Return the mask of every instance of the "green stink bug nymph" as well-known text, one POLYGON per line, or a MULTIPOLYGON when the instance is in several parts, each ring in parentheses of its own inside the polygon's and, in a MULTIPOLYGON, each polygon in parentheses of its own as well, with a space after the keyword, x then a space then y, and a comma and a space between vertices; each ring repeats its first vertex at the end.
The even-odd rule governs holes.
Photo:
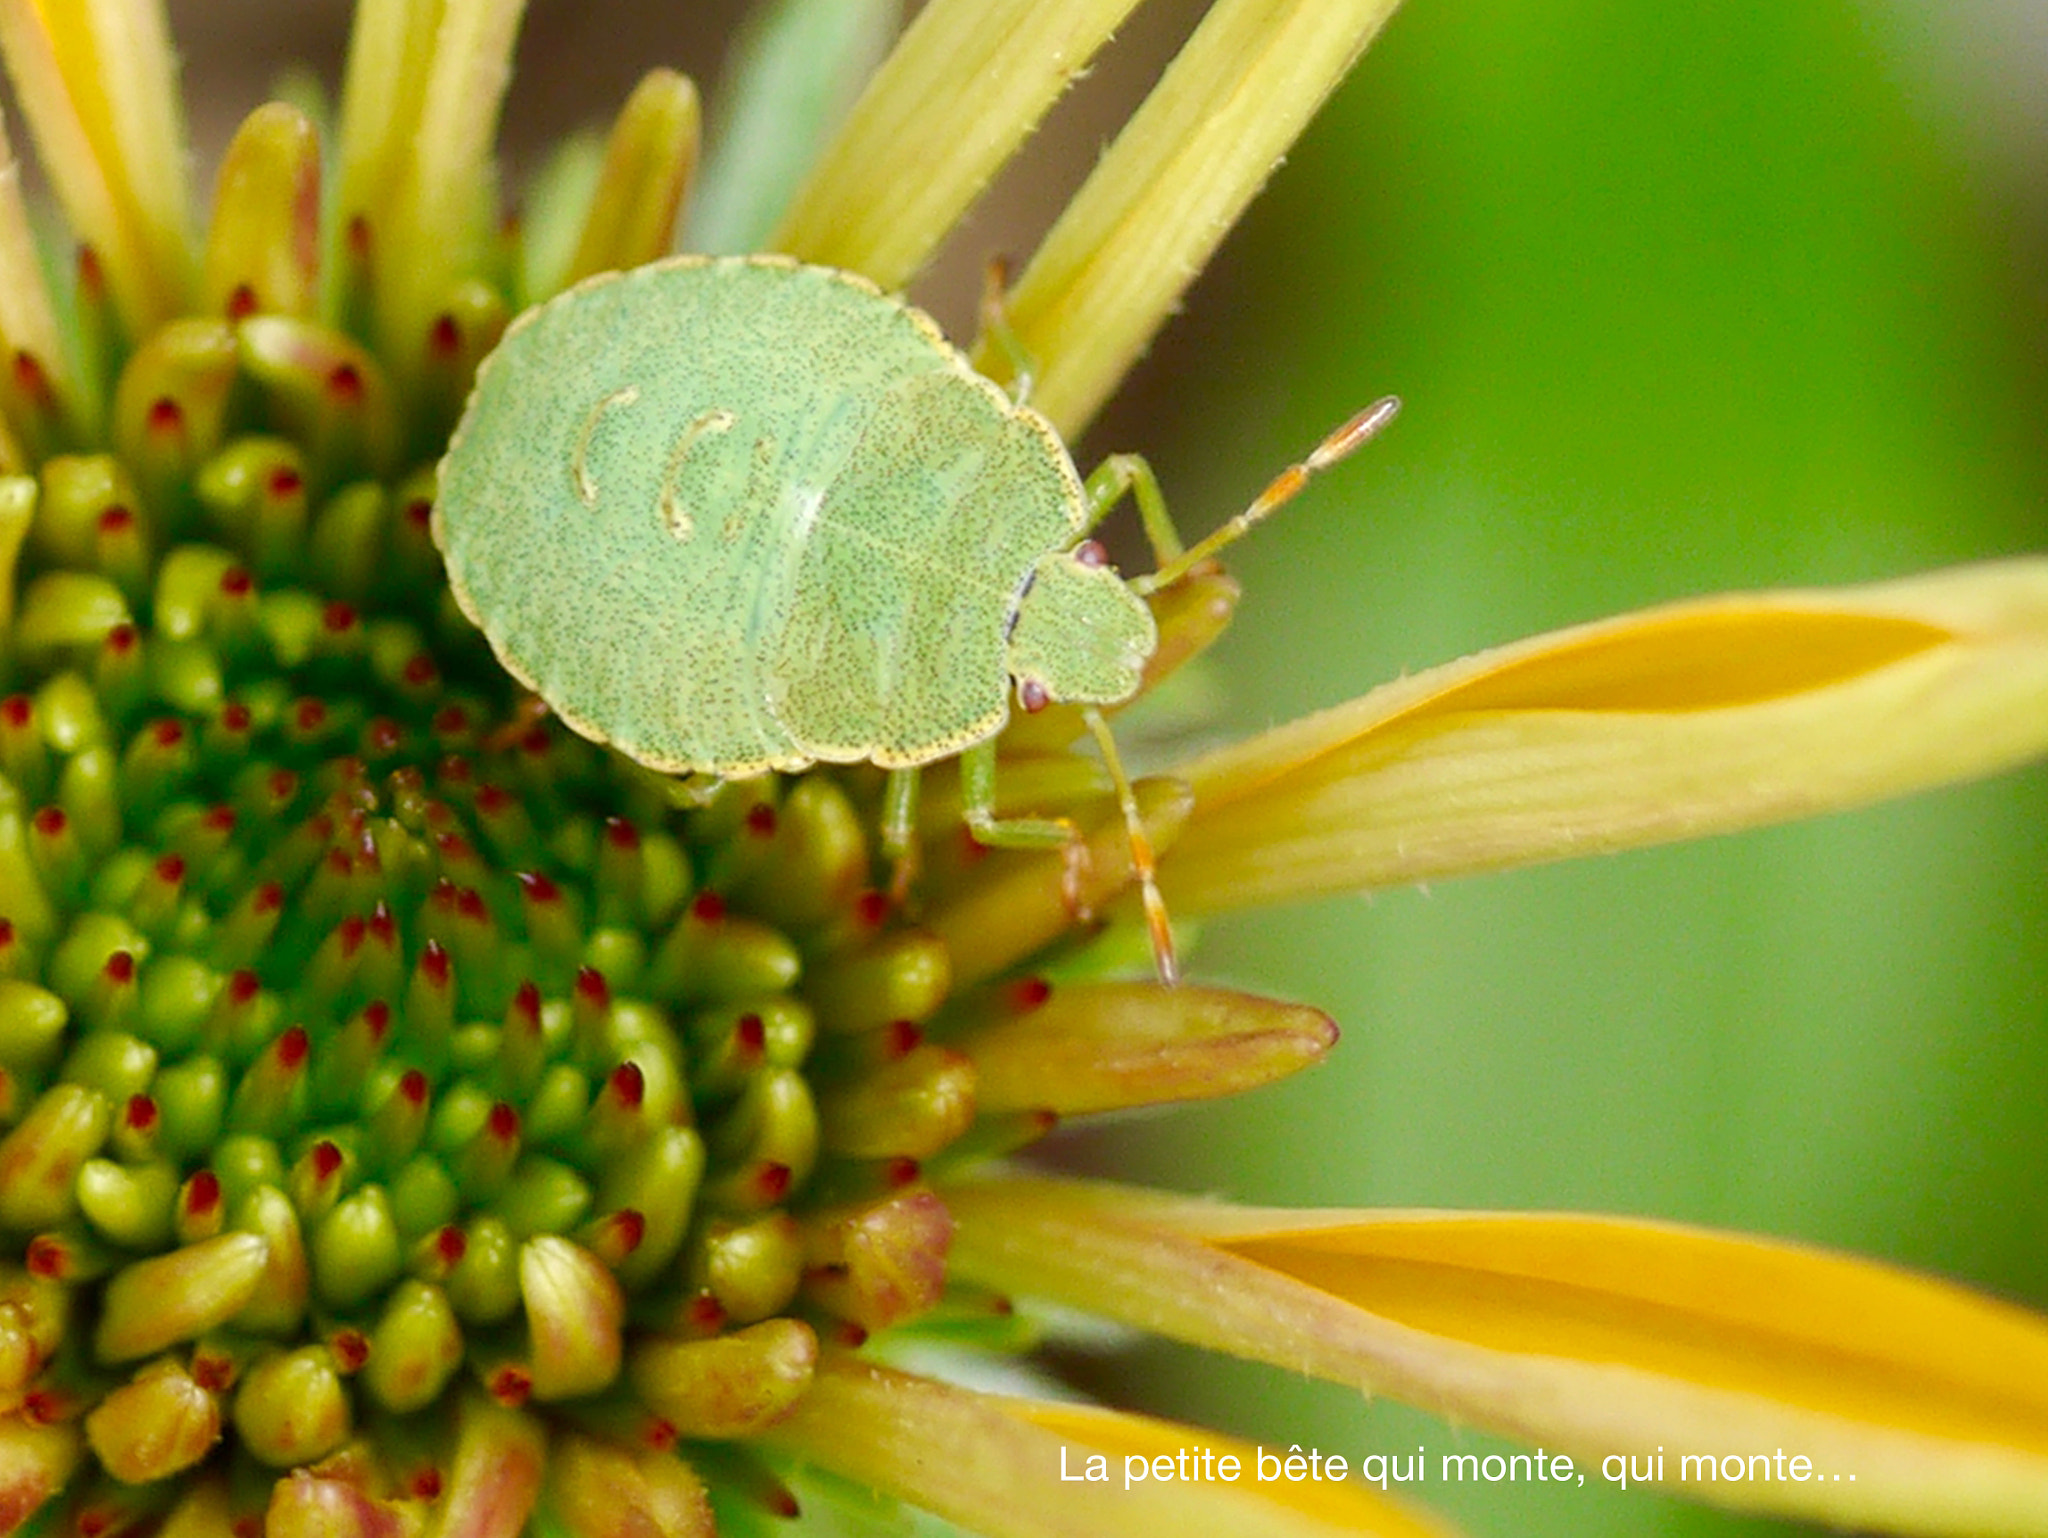
MULTIPOLYGON (((1082 703, 1120 790, 1164 978, 1174 975, 1170 942, 1131 796, 1096 708, 1130 698, 1157 640, 1143 593, 1172 580, 1271 508, 1255 507, 1183 556, 1141 461, 1120 457, 1084 485, 1052 426, 974 371, 927 316, 854 275, 771 257, 681 257, 590 279, 520 317, 485 363, 440 469, 433 528, 457 599, 508 669, 576 730, 661 770, 730 778, 869 760, 897 773, 883 842, 902 861, 917 766, 961 753, 970 830, 986 844, 1084 848, 1068 821, 993 816, 994 737, 1008 719, 1011 683, 1027 709, 1055 700, 1082 703), (1163 566, 1151 579, 1123 582, 1086 537, 1111 504, 1134 486, 1163 566)), ((1391 413, 1385 404, 1344 427, 1260 499, 1276 507, 1315 469, 1349 451, 1391 413)))

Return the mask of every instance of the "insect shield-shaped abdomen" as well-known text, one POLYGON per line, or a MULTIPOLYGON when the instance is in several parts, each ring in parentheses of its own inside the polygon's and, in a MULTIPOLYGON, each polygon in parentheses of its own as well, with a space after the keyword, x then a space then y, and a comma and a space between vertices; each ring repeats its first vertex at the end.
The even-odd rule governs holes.
POLYGON ((911 765, 942 757, 994 733, 1007 714, 1006 636, 1033 561, 1075 540, 1086 517, 1079 483, 1053 431, 974 373, 925 316, 848 275, 772 259, 677 259, 584 283, 524 316, 485 365, 443 467, 435 522, 457 597, 506 665, 577 729, 656 767, 733 776, 825 760, 911 765))
POLYGON ((800 558, 796 604, 774 670, 786 685, 786 718, 812 757, 835 761, 869 759, 892 768, 930 762, 992 735, 1008 716, 1006 641, 1013 610, 1036 557, 1072 538, 1079 515, 1080 488, 1064 458, 1049 458, 1034 426, 986 382, 947 369, 896 383, 879 398, 857 448, 827 488, 800 558))

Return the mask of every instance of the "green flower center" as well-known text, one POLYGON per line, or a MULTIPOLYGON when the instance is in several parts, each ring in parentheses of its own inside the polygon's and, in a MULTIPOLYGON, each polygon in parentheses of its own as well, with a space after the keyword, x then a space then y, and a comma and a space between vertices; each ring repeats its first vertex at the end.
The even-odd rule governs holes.
POLYGON ((51 1424, 80 1420, 105 1477, 79 1498, 88 1509, 200 1467, 295 1469, 367 1443, 403 1495, 432 1496, 441 1476, 434 1435, 392 1433, 465 1391, 631 1447, 740 1438, 789 1406, 807 1383, 820 1331, 845 1343, 928 1310, 940 1293, 951 1221, 918 1172, 974 1120, 973 1069, 919 1034, 950 988, 947 947, 901 922, 870 885, 878 774, 730 785, 702 799, 570 734, 516 693, 447 599, 430 533, 430 469, 392 481, 360 473, 388 456, 361 413, 382 385, 341 337, 281 320, 280 365, 318 376, 300 397, 276 374, 266 399, 217 405, 218 445, 188 452, 205 401, 171 362, 226 327, 182 321, 139 347, 122 398, 139 429, 130 454, 50 457, 16 495, 34 499, 0 730, 0 1185, 0 1226, 23 1263, 0 1274, 0 1394, 51 1424))

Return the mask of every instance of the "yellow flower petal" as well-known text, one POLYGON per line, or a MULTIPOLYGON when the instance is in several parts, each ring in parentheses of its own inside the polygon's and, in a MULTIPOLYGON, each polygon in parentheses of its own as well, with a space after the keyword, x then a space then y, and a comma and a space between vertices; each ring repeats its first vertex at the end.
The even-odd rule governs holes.
POLYGON ((318 282, 319 140, 317 128, 298 109, 273 101, 257 108, 241 125, 222 162, 205 249, 201 290, 207 313, 235 317, 260 312, 309 317, 313 311, 318 282))
POLYGON ((953 1263, 961 1274, 1010 1292, 1047 1297, 1198 1344, 1382 1392, 1568 1453, 1591 1482, 1614 1469, 1607 1459, 1663 1455, 1661 1490, 1690 1498, 1917 1534, 2036 1534, 2048 1527, 2048 1321, 1933 1279, 1807 1247, 1637 1220, 1572 1215, 1250 1211, 1107 1186, 1000 1176, 948 1185, 944 1196, 957 1221, 953 1263))
POLYGON ((986 1395, 897 1372, 848 1356, 824 1357, 810 1391, 788 1418, 768 1430, 762 1440, 817 1466, 930 1511, 988 1538, 1075 1538, 1183 1531, 1211 1538, 1333 1538, 1339 1534, 1375 1534, 1390 1538, 1433 1538, 1448 1531, 1348 1483, 1311 1488, 1256 1480, 1249 1464, 1236 1482, 1138 1478, 1134 1464, 1127 1486, 1125 1461, 1205 1446, 1247 1457, 1243 1446, 1205 1430, 986 1395), (1091 1450, 1107 1458, 1107 1482, 1084 1478, 1091 1450))
POLYGON ((344 89, 339 167, 339 235, 346 253, 352 242, 364 241, 375 286, 374 320, 384 356, 404 379, 418 372, 435 318, 451 302, 461 276, 477 272, 493 223, 495 188, 491 151, 524 5, 522 0, 365 0, 357 13, 344 89))
MULTIPOLYGON (((21 188, 21 167, 0 121, 0 347, 4 347, 10 366, 17 354, 25 352, 39 364, 58 402, 76 410, 70 361, 60 341, 57 320, 21 188)), ((4 631, 4 617, 0 617, 0 631, 4 631)), ((18 456, 10 467, 19 468, 18 456)))
POLYGON ((808 261, 860 271, 887 289, 900 287, 917 271, 1047 110, 1136 4, 1136 0, 932 0, 875 75, 798 194, 768 245, 808 261))
POLYGON ((356 223, 373 232, 386 224, 390 195, 401 176, 406 147, 417 129, 441 7, 437 0, 360 0, 355 7, 341 100, 337 161, 336 235, 344 238, 356 223))
MULTIPOLYGON (((1123 376, 1301 131, 1395 7, 1397 0, 1218 0, 1046 238, 1010 296, 1010 319, 1024 347, 1041 365, 1031 402, 1072 441, 1123 376)), ((977 363, 997 368, 1001 353, 985 346, 977 363)))
POLYGON ((139 336, 182 311, 194 273, 194 252, 185 183, 185 135, 164 14, 152 0, 0 0, 0 47, 41 153, 42 162, 78 236, 98 253, 124 322, 139 336))
POLYGON ((1065 1116, 1234 1094, 1271 1082, 1319 1061, 1338 1038, 1335 1024, 1319 1011, 1219 989, 1185 986, 1165 990, 1151 984, 1110 983, 1055 987, 1048 1001, 1030 1010, 1013 1010, 950 1040, 975 1065, 978 1110, 983 1113, 1043 1109, 1065 1116))
POLYGON ((24 475, 0 475, 0 660, 5 660, 12 635, 16 601, 17 565, 38 501, 38 482, 24 475))
POLYGON ((1285 1463, 1288 1447, 1264 1448, 1213 1431, 1087 1405, 1023 1400, 996 1401, 1000 1409, 1056 1435, 1074 1450, 1067 1462, 1080 1468, 1085 1450, 1102 1451, 1120 1483, 1127 1469, 1136 1476, 1136 1459, 1148 1465, 1148 1478, 1170 1465, 1177 1478, 1187 1464, 1182 1455, 1214 1454, 1199 1467, 1216 1467, 1225 1456, 1237 1458, 1242 1474, 1216 1494, 1219 1512, 1206 1520, 1202 1531, 1233 1532, 1232 1518, 1241 1502, 1250 1532, 1265 1534, 1340 1532, 1382 1535, 1386 1538, 1443 1538, 1454 1530, 1439 1518, 1420 1514, 1360 1486, 1358 1460, 1346 1455, 1344 1481, 1292 1477, 1285 1463), (1270 1478, 1259 1479, 1261 1451, 1280 1467, 1270 1478))
POLYGON ((718 113, 711 126, 704 173, 690 201, 683 249, 717 254, 737 254, 761 249, 825 146, 896 41, 902 26, 903 0, 786 0, 754 7, 731 39, 716 96, 718 113))
POLYGON ((1185 910, 1220 909, 1495 869, 1715 833, 1824 812, 2000 770, 2048 751, 2048 560, 1983 564, 1869 587, 1727 596, 1682 603, 1538 637, 1420 674, 1200 759, 1176 772, 1193 786, 1197 810, 1160 872, 1169 899, 1185 910))
POLYGON ((696 168, 701 125, 700 108, 693 82, 672 70, 656 69, 645 75, 626 103, 612 131, 590 209, 564 281, 565 285, 602 271, 625 268, 652 261, 670 249, 677 214, 696 168))

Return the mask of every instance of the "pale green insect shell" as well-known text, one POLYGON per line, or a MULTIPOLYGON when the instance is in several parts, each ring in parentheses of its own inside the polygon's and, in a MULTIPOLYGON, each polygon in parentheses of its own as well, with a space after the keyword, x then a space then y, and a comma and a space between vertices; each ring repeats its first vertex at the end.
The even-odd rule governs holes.
POLYGON ((1110 704, 1132 694, 1158 637, 1148 608, 1114 573, 1075 551, 1089 520, 1081 483, 1053 428, 977 374, 927 316, 854 275, 778 259, 681 257, 589 280, 522 316, 487 360, 441 467, 433 525, 456 598, 507 667, 573 728, 659 769, 734 777, 826 761, 909 767, 953 754, 994 734, 1008 718, 1010 678, 1053 699, 1110 704))

